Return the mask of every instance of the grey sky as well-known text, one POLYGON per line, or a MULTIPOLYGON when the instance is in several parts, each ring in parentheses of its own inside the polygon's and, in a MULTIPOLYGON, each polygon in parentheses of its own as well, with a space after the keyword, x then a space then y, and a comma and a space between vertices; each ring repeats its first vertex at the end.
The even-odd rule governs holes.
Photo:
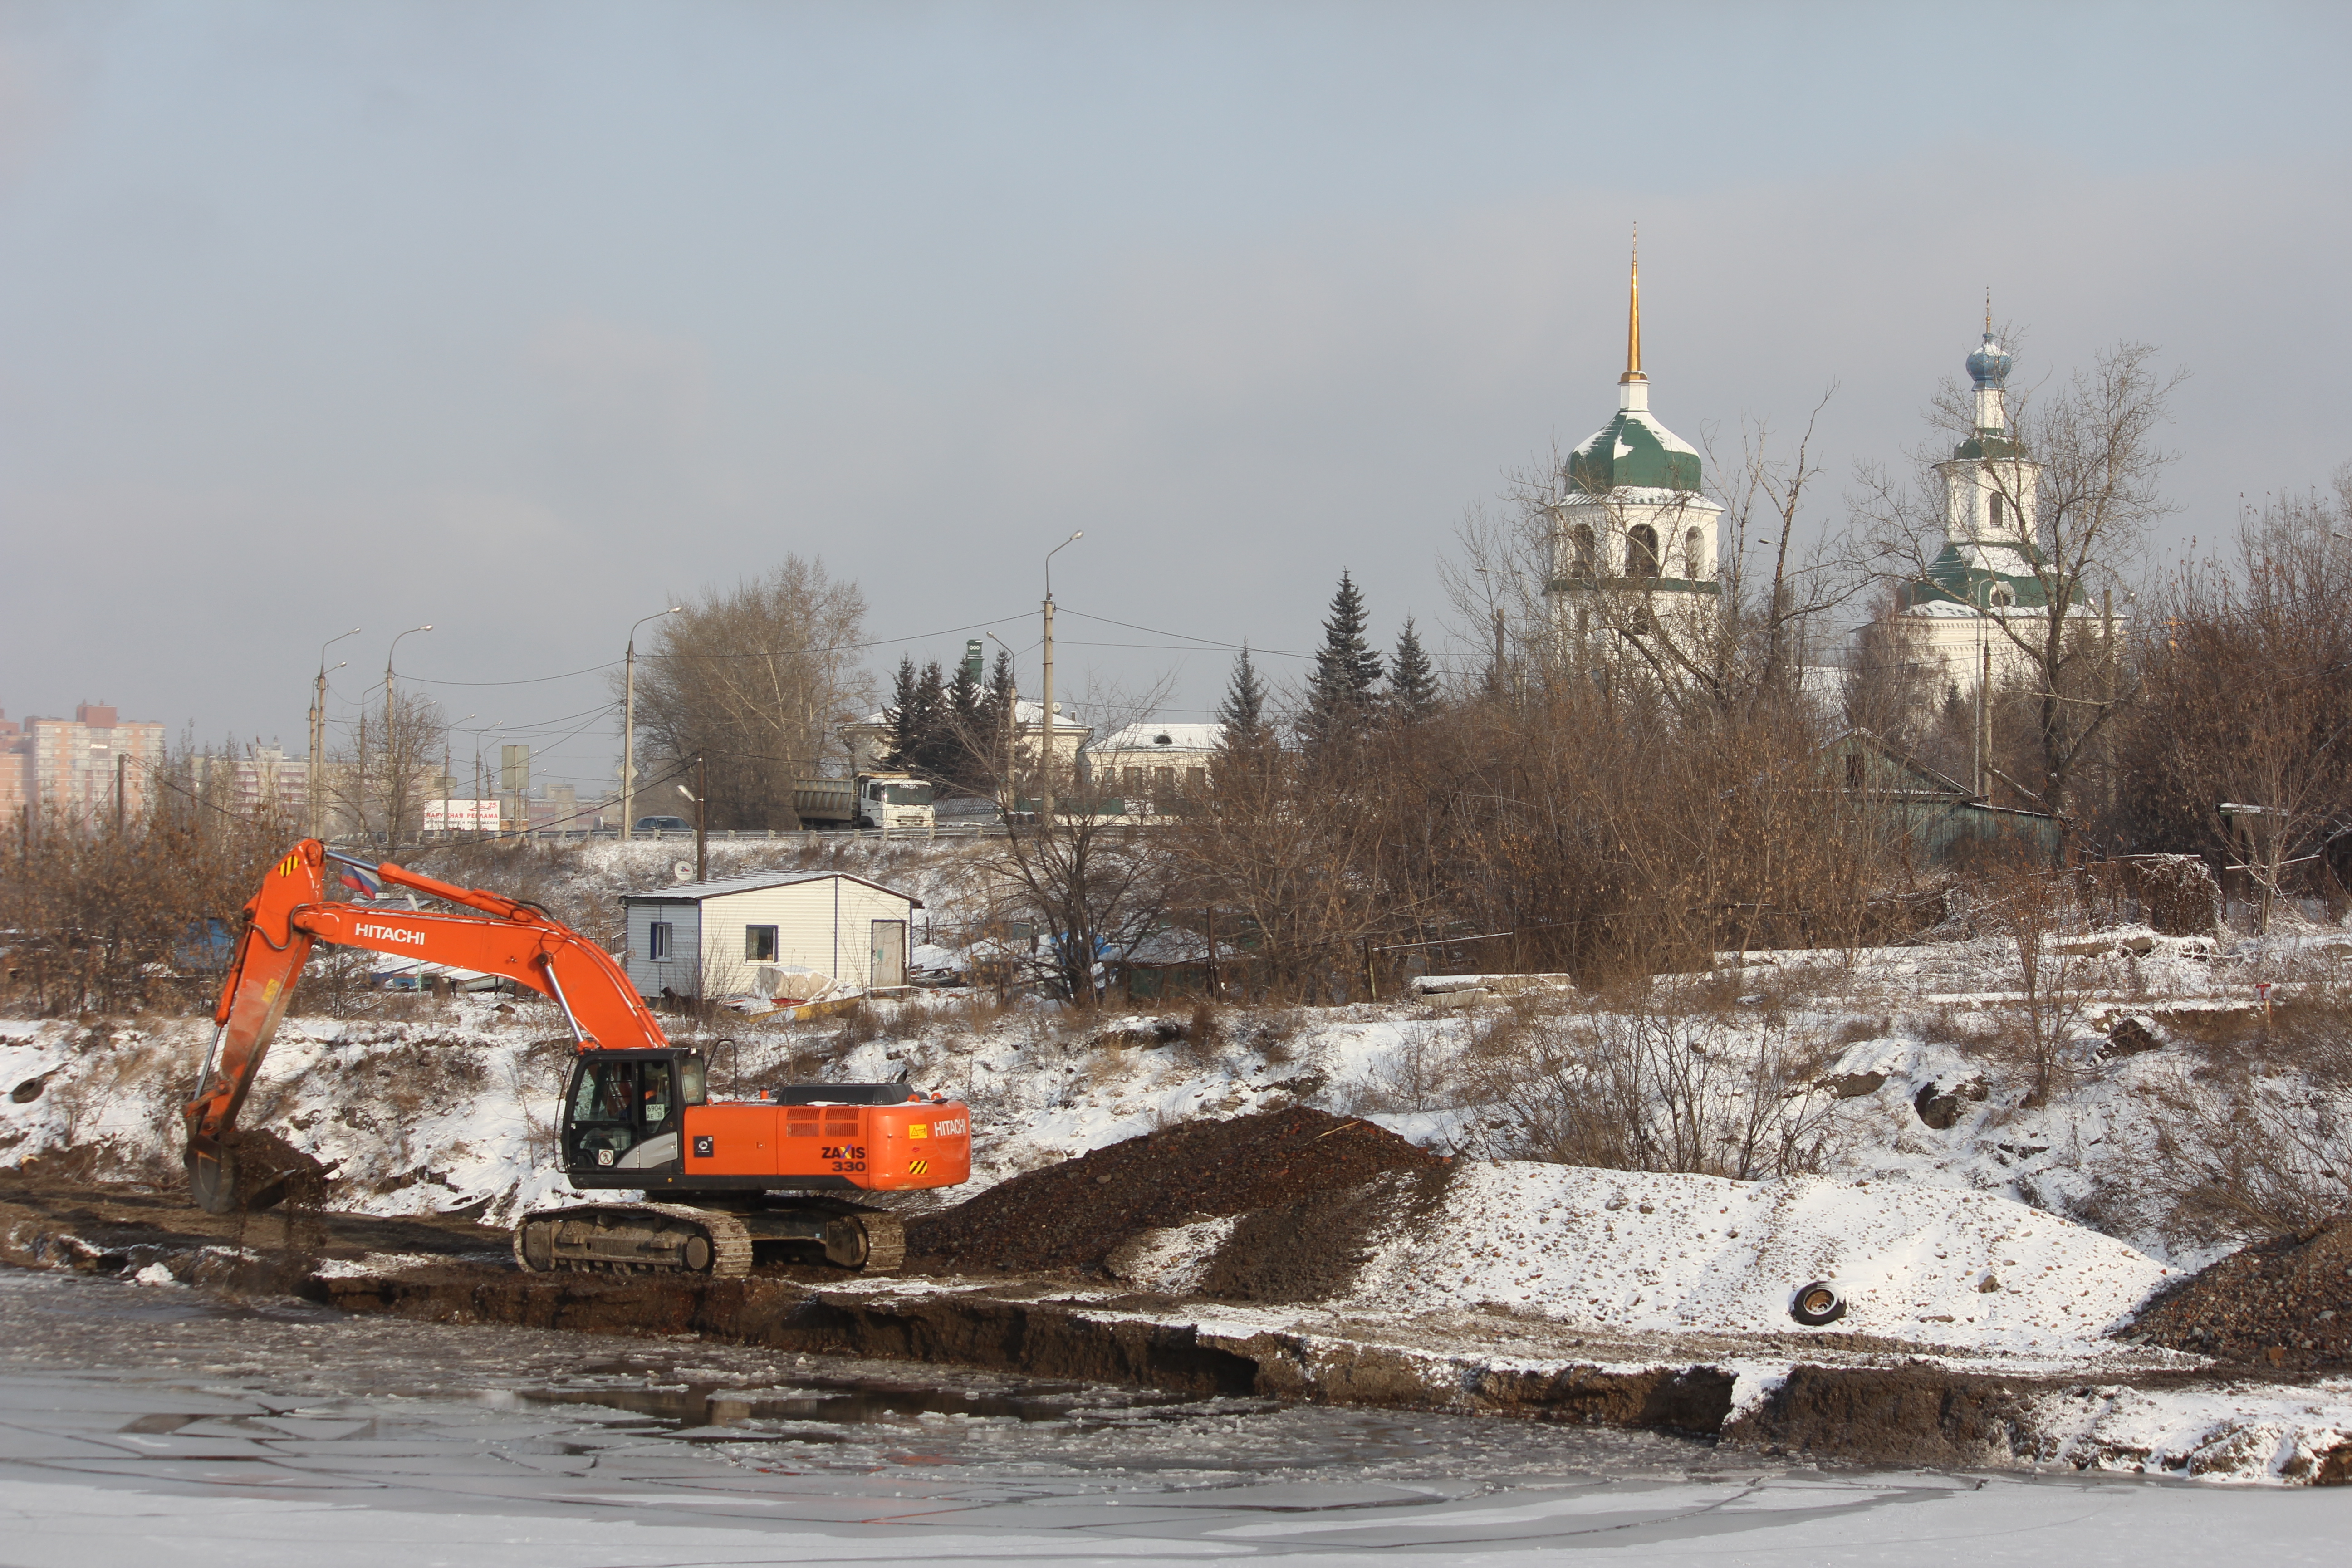
MULTIPOLYGON (((1080 526, 1055 576, 1066 608, 1209 639, 1305 647, 1343 564, 1363 584, 1384 639, 1405 613, 1443 620, 1433 566, 1462 510, 1551 441, 1580 439, 1614 408, 1628 226, 1643 232, 1645 355, 1661 418, 1736 449, 1743 415, 1791 431, 1828 384, 1826 520, 1857 456, 1895 459, 1921 437, 1920 406, 1972 347, 1985 285, 2028 332, 2019 378, 2061 373, 2119 337, 2147 340, 2194 372, 2172 434, 2179 541, 2226 530, 2242 496, 2319 483, 2352 453, 2345 416, 2348 15, 2339 7, 593 5, 0 5, 0 515, 6 528, 0 702, 12 717, 100 699, 205 736, 280 736, 298 751, 317 643, 354 624, 338 690, 361 692, 401 626, 403 674, 445 681, 519 681, 615 660, 629 622, 678 593, 813 552, 866 590, 883 647, 949 659, 974 621, 1033 645, 1040 556, 1080 526)), ((1230 655, 1078 645, 1167 639, 1066 619, 1065 685, 1176 675, 1171 710, 1213 705, 1230 655)), ((543 748, 604 703, 596 675, 525 686, 434 686, 451 712, 538 725, 543 748)), ((551 772, 608 780, 613 725, 596 718, 551 772)))

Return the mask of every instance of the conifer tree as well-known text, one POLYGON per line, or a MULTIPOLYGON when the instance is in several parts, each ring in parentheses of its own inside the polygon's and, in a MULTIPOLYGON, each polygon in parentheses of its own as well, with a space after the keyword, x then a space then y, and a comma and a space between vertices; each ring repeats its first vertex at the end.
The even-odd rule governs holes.
POLYGON ((999 647, 982 700, 982 719, 991 746, 990 757, 992 766, 1004 766, 1017 720, 1017 695, 1010 652, 999 647))
POLYGON ((945 775, 950 781, 967 787, 979 787, 985 779, 991 752, 989 748, 990 730, 983 713, 987 693, 971 664, 960 660, 945 695, 944 731, 945 775))
POLYGON ((1370 720, 1382 670, 1381 657, 1371 649, 1365 636, 1368 618, 1361 595, 1345 570, 1324 626, 1324 638, 1309 684, 1307 708, 1300 722, 1301 738, 1311 747, 1319 748, 1360 736, 1370 720))
POLYGON ((1236 658, 1226 698, 1217 713, 1222 728, 1221 745, 1229 752, 1239 752, 1261 747, 1271 738, 1265 718, 1265 690, 1244 642, 1236 658))
POLYGON ((1413 618, 1407 616, 1390 664, 1386 701, 1390 715, 1399 722, 1412 723, 1427 718, 1437 707, 1438 689, 1433 669, 1418 638, 1413 618))
POLYGON ((925 666, 918 682, 915 700, 919 715, 912 769, 938 782, 951 778, 961 750, 950 723, 944 676, 940 664, 934 659, 925 666))
POLYGON ((909 771, 916 766, 923 738, 923 717, 920 707, 919 673, 910 655, 904 655, 894 679, 891 700, 884 710, 884 720, 888 731, 889 745, 882 760, 888 768, 909 771))

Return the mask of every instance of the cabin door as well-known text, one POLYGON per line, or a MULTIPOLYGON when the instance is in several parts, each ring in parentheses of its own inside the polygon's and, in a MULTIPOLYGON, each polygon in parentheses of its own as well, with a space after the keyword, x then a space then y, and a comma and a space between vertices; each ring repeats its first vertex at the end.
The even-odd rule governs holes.
POLYGON ((869 984, 876 987, 905 985, 908 957, 908 922, 903 921, 876 921, 871 922, 871 960, 869 984))

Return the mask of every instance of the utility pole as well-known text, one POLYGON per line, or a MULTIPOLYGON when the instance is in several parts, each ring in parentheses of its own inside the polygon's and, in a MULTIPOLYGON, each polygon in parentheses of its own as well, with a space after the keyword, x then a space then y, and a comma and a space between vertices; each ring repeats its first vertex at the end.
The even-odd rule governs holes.
POLYGON ((1991 802, 1992 763, 1990 686, 1992 668, 1991 644, 1989 636, 1982 644, 1979 679, 1977 749, 1979 759, 1979 794, 1988 805, 1991 802))
POLYGON ((1041 825, 1050 824, 1054 810, 1053 774, 1055 763, 1054 743, 1055 718, 1053 648, 1053 627, 1055 606, 1050 583, 1050 563, 1054 553, 1084 537, 1084 530, 1077 530, 1045 555, 1045 592, 1043 606, 1042 684, 1043 728, 1040 807, 1041 825))
POLYGON ((384 811, 385 845, 388 851, 396 847, 396 835, 400 818, 400 803, 396 797, 403 785, 397 773, 395 752, 396 735, 394 713, 394 661, 398 641, 414 632, 430 632, 434 624, 426 623, 395 635, 388 650, 384 684, 386 721, 383 738, 385 752, 383 779, 386 794, 384 811))
MULTIPOLYGON (((322 643, 310 717, 307 801, 306 805, 307 837, 322 838, 320 804, 325 790, 322 757, 324 712, 329 669, 324 661, 324 652, 336 642, 361 633, 357 627, 322 643)), ((348 660, 332 667, 337 670, 346 667, 348 660)))
POLYGON ((631 626, 625 659, 625 715, 624 756, 622 767, 620 837, 625 842, 633 837, 634 797, 634 636, 635 629, 646 621, 679 612, 684 608, 680 605, 642 618, 631 626))
POLYGON ((1012 649, 992 630, 985 634, 999 644, 1007 657, 1007 669, 1013 677, 1009 695, 1010 710, 997 715, 998 723, 1003 733, 1003 792, 999 804, 1009 813, 1018 796, 1017 766, 1018 695, 1017 678, 1011 658, 1012 649))

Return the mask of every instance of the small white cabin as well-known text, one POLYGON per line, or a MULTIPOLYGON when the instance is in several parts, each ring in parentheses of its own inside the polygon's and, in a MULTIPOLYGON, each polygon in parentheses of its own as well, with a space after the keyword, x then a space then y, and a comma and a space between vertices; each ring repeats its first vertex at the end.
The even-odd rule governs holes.
POLYGON ((836 990, 905 984, 912 914, 922 901, 855 875, 838 872, 772 872, 697 882, 623 897, 626 933, 625 970, 641 995, 806 995, 811 975, 831 981, 836 990))

